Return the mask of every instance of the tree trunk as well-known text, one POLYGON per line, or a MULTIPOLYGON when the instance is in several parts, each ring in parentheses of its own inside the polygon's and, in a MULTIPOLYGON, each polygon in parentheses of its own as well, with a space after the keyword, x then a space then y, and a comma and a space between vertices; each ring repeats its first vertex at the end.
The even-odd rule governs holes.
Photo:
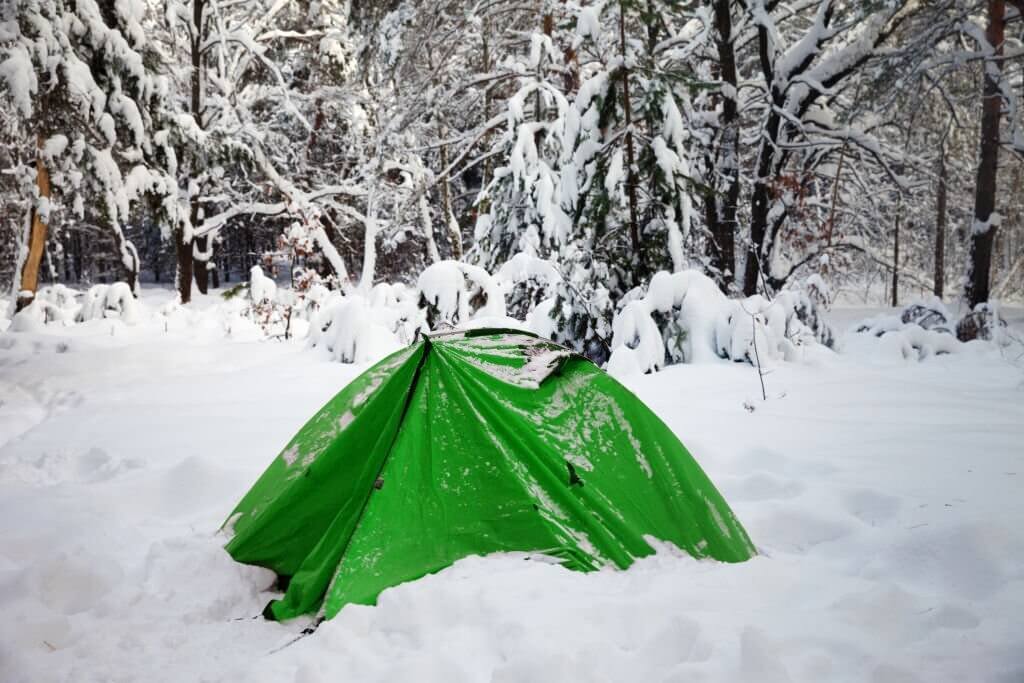
MULTIPOLYGON (((39 273, 47 239, 48 226, 34 204, 30 213, 29 233, 27 243, 27 254, 22 265, 15 309, 19 311, 33 302, 38 286, 39 273)), ((37 171, 36 182, 38 197, 48 200, 51 194, 49 172, 42 158, 41 152, 37 151, 36 167, 37 171)), ((41 149, 43 142, 41 134, 37 140, 37 146, 41 149)))
MULTIPOLYGON (((198 128, 203 129, 202 106, 202 51, 204 35, 204 13, 206 0, 192 0, 192 14, 193 28, 190 43, 191 73, 190 112, 198 128)), ((185 231, 179 227, 175 232, 177 264, 176 280, 182 304, 190 303, 192 282, 194 274, 202 271, 202 281, 197 283, 201 292, 206 293, 205 263, 194 261, 193 254, 193 239, 185 240, 185 231)), ((198 198, 191 196, 189 221, 193 230, 197 227, 198 217, 198 198)), ((192 164, 193 173, 197 164, 194 158, 192 164)))
POLYGON ((898 281, 900 248, 900 225, 902 209, 902 196, 898 201, 895 220, 893 251, 892 284, 891 307, 898 307, 898 281))
POLYGON ((377 206, 374 191, 370 190, 367 196, 367 210, 364 222, 364 255, 359 287, 363 292, 368 294, 373 287, 376 262, 376 239, 379 229, 377 218, 377 206))
POLYGON ((771 180, 776 168, 775 157, 776 145, 780 134, 782 121, 778 110, 784 103, 785 93, 778 92, 774 85, 774 77, 769 57, 771 41, 767 28, 758 26, 758 51, 765 82, 771 89, 769 114, 762 132, 751 199, 750 233, 744 272, 743 291, 746 296, 757 294, 763 260, 767 264, 770 259, 770 245, 764 245, 768 228, 771 194, 771 180))
MULTIPOLYGON (((482 45, 482 56, 481 73, 486 74, 491 72, 490 49, 488 39, 490 25, 485 15, 481 31, 482 45)), ((491 116, 492 86, 488 85, 484 88, 483 121, 489 121, 491 116)), ((492 163, 489 156, 483 163, 482 170, 481 189, 488 188, 492 175, 492 163)), ((483 143, 485 148, 490 148, 490 131, 484 135, 483 143)))
POLYGON ((713 247, 711 251, 712 265, 720 274, 719 279, 721 290, 727 294, 735 278, 735 239, 737 203, 740 189, 738 167, 738 111, 736 99, 738 82, 732 33, 730 0, 715 0, 715 21, 721 80, 732 88, 723 98, 721 153, 717 170, 725 179, 724 196, 715 196, 710 199, 715 204, 710 209, 713 222, 709 222, 713 240, 713 247))
POLYGON ((75 281, 80 283, 83 279, 84 273, 84 260, 81 235, 78 231, 73 231, 73 244, 75 281))
POLYGON ((196 258, 196 252, 203 254, 208 254, 209 236, 202 236, 194 238, 193 258, 194 262, 193 267, 193 272, 197 288, 201 294, 207 295, 209 287, 209 258, 196 258))
POLYGON ((989 300, 990 275, 994 237, 998 227, 998 221, 993 221, 998 165, 999 131, 1002 100, 999 90, 1001 73, 1005 23, 1005 0, 988 0, 988 23, 986 38, 993 51, 994 60, 984 62, 985 72, 981 127, 980 158, 977 173, 974 215, 974 221, 971 228, 968 263, 969 270, 966 294, 969 306, 973 309, 976 305, 989 300))
POLYGON ((633 283, 637 285, 642 277, 640 270, 640 241, 639 234, 634 145, 632 126, 632 120, 631 101, 629 89, 629 70, 626 64, 626 44, 624 19, 625 15, 624 3, 620 2, 620 15, 619 19, 620 47, 623 63, 622 67, 623 103, 625 126, 626 156, 627 167, 626 180, 626 188, 629 205, 629 231, 633 255, 633 261, 636 267, 635 277, 638 281, 633 283))
MULTIPOLYGON (((546 11, 542 16, 542 33, 550 39, 553 29, 553 16, 550 11, 546 11)), ((539 88, 535 94, 535 115, 534 120, 538 122, 542 121, 545 116, 542 96, 539 88)), ((536 78, 539 83, 544 80, 544 54, 543 50, 537 65, 536 78)), ((546 8, 550 10, 550 5, 546 8)))
POLYGON ((192 240, 185 241, 183 227, 175 228, 174 236, 177 265, 176 274, 176 282, 182 304, 189 304, 191 297, 191 287, 193 275, 192 240))
POLYGON ((426 259, 429 264, 437 263, 441 260, 434 234, 432 219, 427 198, 427 194, 428 190, 426 178, 421 180, 421 185, 418 192, 417 202, 421 221, 425 239, 426 255, 426 259))
POLYGON ((750 240, 744 274, 743 291, 746 296, 751 296, 757 293, 759 280, 761 273, 761 261, 764 257, 764 242, 767 231, 771 195, 769 181, 772 165, 773 153, 781 121, 779 115, 773 112, 769 117, 766 132, 770 139, 762 141, 758 157, 758 161, 751 201, 751 217, 750 240))
MULTIPOLYGON (((446 223, 452 250, 452 259, 461 260, 463 256, 463 247, 461 229, 455 217, 452 207, 451 193, 448 178, 444 177, 441 181, 440 185, 443 219, 446 223)), ((448 163, 447 145, 442 145, 439 151, 440 155, 440 162, 443 172, 447 173, 448 163)))
POLYGON ((941 300, 944 293, 945 265, 945 237, 947 230, 947 172, 945 158, 945 148, 944 143, 940 147, 939 161, 938 184, 936 198, 936 224, 934 270, 934 295, 941 300))
POLYGON ((124 237, 123 229, 116 229, 114 235, 117 252, 119 256, 119 262, 124 275, 123 279, 129 286, 134 296, 138 299, 139 293, 139 278, 140 262, 137 251, 132 243, 124 237))

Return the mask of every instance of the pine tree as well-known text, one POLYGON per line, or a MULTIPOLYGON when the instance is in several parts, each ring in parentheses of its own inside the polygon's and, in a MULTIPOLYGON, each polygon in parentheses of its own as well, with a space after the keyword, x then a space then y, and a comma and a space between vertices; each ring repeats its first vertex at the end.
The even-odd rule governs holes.
POLYGON ((126 280, 137 289, 139 260, 135 247, 125 238, 123 226, 130 214, 132 203, 146 194, 165 196, 174 192, 168 184, 167 163, 174 155, 167 147, 165 136, 155 129, 154 113, 167 86, 149 70, 145 33, 136 6, 107 0, 23 0, 5 5, 2 20, 7 28, 0 49, 0 81, 16 106, 24 144, 35 146, 34 172, 21 172, 21 192, 33 200, 20 253, 16 287, 21 308, 33 300, 45 244, 65 209, 82 218, 89 213, 112 237, 126 280))

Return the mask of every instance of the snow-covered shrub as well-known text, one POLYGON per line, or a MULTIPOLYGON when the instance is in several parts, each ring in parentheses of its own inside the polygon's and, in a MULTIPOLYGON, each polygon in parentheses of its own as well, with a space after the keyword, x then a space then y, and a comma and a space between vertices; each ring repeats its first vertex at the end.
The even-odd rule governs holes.
POLYGON ((279 292, 275 281, 265 275, 260 265, 254 265, 250 270, 250 279, 246 298, 248 303, 239 313, 241 317, 258 325, 267 336, 291 336, 290 325, 293 305, 296 298, 294 291, 279 292))
POLYGON ((928 300, 912 303, 903 308, 898 315, 882 314, 865 319, 854 327, 854 332, 881 337, 887 333, 903 329, 908 325, 915 325, 924 329, 942 333, 952 334, 949 322, 953 320, 953 316, 937 297, 932 297, 928 300))
POLYGON ((135 324, 140 318, 140 306, 134 297, 130 286, 122 281, 107 285, 102 284, 91 287, 84 295, 82 305, 76 316, 77 323, 95 319, 117 318, 128 324, 135 324))
MULTIPOLYGON (((547 261, 534 257, 513 257, 499 272, 506 284, 524 276, 538 283, 546 280, 547 297, 539 300, 533 309, 525 317, 528 328, 589 358, 599 365, 606 362, 611 352, 612 321, 615 313, 614 297, 610 289, 619 280, 610 270, 607 263, 597 260, 591 250, 574 245, 568 245, 556 260, 547 261), (557 262, 560 267, 555 269, 552 262, 557 262)), ((527 297, 512 296, 513 305, 524 302, 527 297)))
POLYGON ((532 330, 585 356, 600 365, 608 361, 611 353, 612 322, 614 315, 614 306, 609 289, 588 279, 574 283, 563 281, 556 285, 554 298, 543 302, 527 320, 532 330))
POLYGON ((938 298, 932 297, 929 301, 910 304, 904 308, 900 315, 902 323, 915 323, 924 329, 951 334, 950 322, 953 317, 938 298))
POLYGON ((994 341, 1003 346, 1006 342, 1004 331, 1007 327, 1007 322, 999 315, 996 307, 987 303, 980 303, 970 312, 963 316, 956 326, 956 336, 960 341, 965 342, 977 339, 988 341, 994 341))
POLYGON ((762 365, 779 358, 796 359, 799 346, 820 343, 830 345, 833 334, 820 318, 815 301, 807 291, 784 290, 773 301, 757 295, 739 301, 727 298, 714 281, 699 271, 689 270, 675 273, 662 271, 653 275, 645 295, 629 297, 613 321, 613 353, 608 366, 620 371, 635 370, 646 372, 661 369, 666 363, 697 362, 720 358, 762 365))
POLYGON ((894 356, 898 353, 903 358, 909 360, 922 360, 937 355, 954 353, 959 350, 961 343, 949 333, 926 329, 914 323, 910 323, 898 330, 894 330, 881 335, 881 347, 884 354, 894 356))
POLYGON ((358 363, 374 361, 413 341, 419 332, 427 331, 426 314, 417 304, 421 295, 419 290, 400 283, 378 283, 368 294, 354 293, 344 295, 337 291, 317 290, 314 296, 320 297, 317 312, 312 315, 309 328, 309 346, 326 350, 332 360, 349 363, 358 363))
POLYGON ((815 274, 792 289, 784 289, 776 295, 775 300, 783 309, 792 314, 787 316, 787 336, 799 336, 801 344, 807 341, 806 334, 810 334, 816 342, 830 348, 835 344, 835 333, 822 314, 822 310, 829 304, 829 292, 821 278, 815 274))
POLYGON ((853 329, 854 335, 864 335, 878 338, 880 342, 875 350, 883 356, 898 359, 922 360, 931 356, 957 352, 962 345, 951 332, 948 326, 951 315, 939 300, 933 298, 929 301, 913 303, 907 306, 898 315, 886 314, 871 317, 857 324, 853 329))
POLYGON ((400 348, 402 344, 397 336, 389 327, 385 308, 374 307, 362 296, 354 294, 332 298, 315 319, 309 333, 309 346, 324 349, 332 360, 347 363, 362 363, 375 361, 400 348))
POLYGON ((532 311, 543 301, 554 295, 555 286, 563 279, 551 262, 520 251, 500 267, 495 276, 503 285, 506 299, 505 303, 508 315, 519 320, 526 320, 532 311))
POLYGON ((377 317, 396 337, 401 344, 409 344, 415 339, 416 333, 427 330, 426 312, 418 306, 420 294, 418 290, 401 283, 377 283, 370 292, 369 303, 376 313, 377 317))
POLYGON ((77 302, 81 293, 75 290, 60 284, 54 284, 40 289, 35 295, 31 303, 16 315, 12 321, 11 331, 28 331, 36 329, 40 326, 53 323, 72 323, 82 306, 77 302))
POLYGON ((274 280, 264 275, 262 268, 258 265, 254 265, 250 271, 249 297, 254 305, 274 302, 277 294, 277 287, 274 280))
POLYGON ((422 272, 416 285, 420 296, 419 304, 426 309, 426 319, 430 328, 464 325, 473 317, 500 319, 506 318, 505 297, 502 283, 480 267, 452 260, 444 260, 431 265, 422 272))
POLYGON ((41 288, 36 294, 35 299, 46 301, 62 311, 77 310, 78 306, 78 298, 81 293, 76 290, 61 284, 54 284, 41 288))
POLYGON ((8 330, 12 332, 31 332, 39 330, 48 323, 64 320, 62 311, 51 304, 37 298, 13 315, 8 330))
POLYGON ((331 290, 324 284, 314 269, 296 269, 293 278, 294 284, 293 288, 296 293, 296 301, 294 305, 293 315, 297 315, 306 320, 311 320, 321 306, 331 296, 331 290))
POLYGON ((246 289, 246 305, 237 313, 242 317, 258 325, 267 336, 304 337, 310 322, 320 309, 321 303, 329 297, 331 291, 322 285, 315 271, 298 269, 293 277, 293 288, 279 289, 275 281, 265 275, 260 265, 254 265, 250 270, 250 280, 246 289))

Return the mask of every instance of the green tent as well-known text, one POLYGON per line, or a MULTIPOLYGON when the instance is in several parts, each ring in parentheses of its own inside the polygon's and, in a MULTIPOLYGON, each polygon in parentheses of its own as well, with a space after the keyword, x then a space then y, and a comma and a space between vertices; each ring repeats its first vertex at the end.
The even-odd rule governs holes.
POLYGON ((376 364, 335 396, 296 435, 237 506, 223 527, 231 537, 226 548, 235 560, 273 569, 287 588, 282 598, 267 605, 266 617, 282 620, 317 611, 329 619, 348 603, 373 604, 382 589, 438 571, 465 556, 507 551, 537 552, 560 559, 570 569, 591 570, 606 566, 628 567, 634 559, 654 553, 650 539, 669 541, 695 557, 734 562, 749 559, 755 551, 746 533, 705 474, 666 425, 635 396, 591 362, 551 342, 520 331, 480 330, 432 335, 376 364))

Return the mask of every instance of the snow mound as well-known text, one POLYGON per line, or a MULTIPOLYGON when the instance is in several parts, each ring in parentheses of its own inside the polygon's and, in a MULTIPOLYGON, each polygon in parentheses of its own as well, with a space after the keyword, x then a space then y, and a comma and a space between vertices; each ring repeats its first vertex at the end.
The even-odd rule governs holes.
POLYGON ((136 300, 128 284, 121 282, 117 282, 110 285, 95 285, 84 294, 82 306, 76 317, 76 321, 81 322, 92 320, 110 318, 116 318, 127 324, 132 325, 139 322, 143 313, 142 306, 136 300))

